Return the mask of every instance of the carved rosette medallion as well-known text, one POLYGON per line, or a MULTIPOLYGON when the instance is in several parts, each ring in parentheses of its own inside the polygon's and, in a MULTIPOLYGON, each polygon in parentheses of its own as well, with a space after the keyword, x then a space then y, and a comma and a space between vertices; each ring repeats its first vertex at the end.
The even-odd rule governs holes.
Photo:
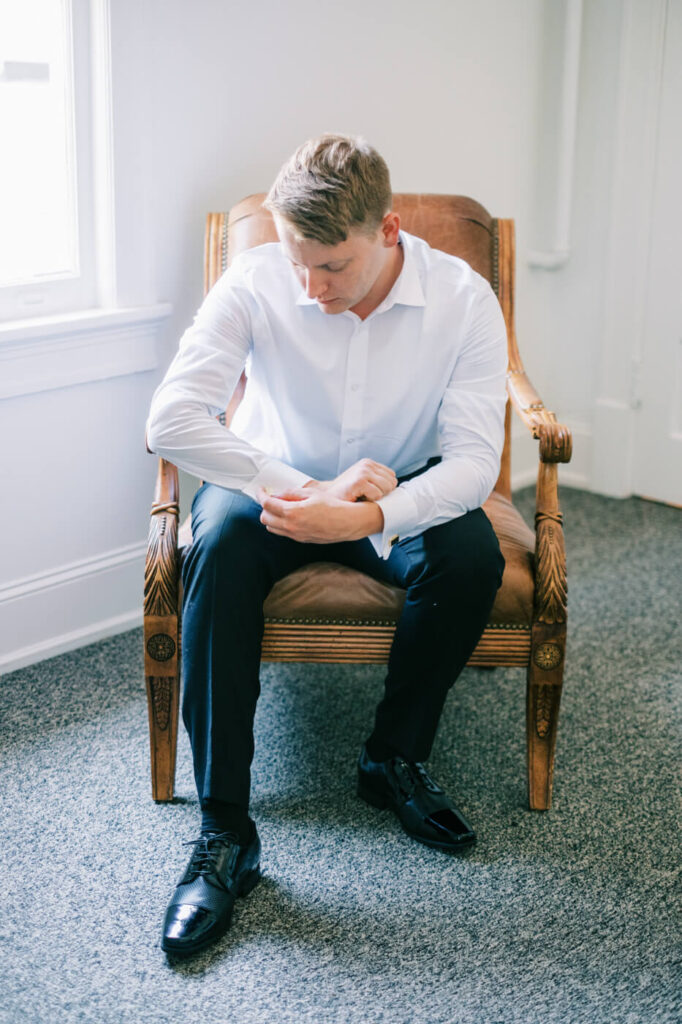
POLYGON ((149 656, 156 661, 163 662, 170 660, 174 656, 176 649, 176 644, 172 637, 167 634, 159 633, 151 636, 148 640, 146 646, 149 656))
POLYGON ((543 642, 535 647, 533 653, 533 660, 536 666, 547 671, 557 668, 561 662, 562 658, 562 650, 559 644, 552 642, 543 642))

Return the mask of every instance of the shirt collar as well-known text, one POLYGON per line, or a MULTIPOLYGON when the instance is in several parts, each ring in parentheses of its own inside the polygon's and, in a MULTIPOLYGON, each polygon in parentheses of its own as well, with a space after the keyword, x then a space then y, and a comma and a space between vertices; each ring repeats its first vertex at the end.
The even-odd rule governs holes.
MULTIPOLYGON (((396 304, 415 306, 425 306, 425 298, 420 278, 411 248, 411 237, 401 230, 400 237, 404 256, 403 265, 399 275, 389 293, 372 315, 389 309, 396 304)), ((303 306, 313 305, 317 306, 316 299, 308 297, 302 289, 295 303, 303 306)))

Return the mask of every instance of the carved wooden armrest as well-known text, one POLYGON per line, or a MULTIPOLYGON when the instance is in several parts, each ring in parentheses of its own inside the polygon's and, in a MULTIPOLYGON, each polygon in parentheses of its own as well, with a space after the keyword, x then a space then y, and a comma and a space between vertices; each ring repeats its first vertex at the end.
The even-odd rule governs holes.
MULTIPOLYGON (((557 422, 554 412, 547 410, 526 374, 516 349, 507 377, 507 389, 513 406, 539 443, 539 464, 537 481, 535 523, 536 533, 535 563, 536 581, 534 618, 537 624, 543 623, 546 639, 557 630, 564 631, 567 617, 567 595, 566 562, 562 512, 559 504, 557 463, 570 461, 572 453, 572 436, 569 428, 557 422)), ((563 648, 556 647, 554 657, 558 657, 560 649, 563 663, 563 648)))
POLYGON ((535 438, 539 440, 540 463, 570 462, 572 450, 572 440, 570 430, 557 422, 554 413, 546 409, 542 400, 526 375, 520 355, 515 332, 514 300, 515 250, 514 221, 510 219, 496 220, 495 243, 498 253, 497 292, 507 328, 509 360, 507 378, 507 390, 512 404, 535 438))
POLYGON ((541 399, 521 366, 509 368, 507 379, 507 392, 516 411, 530 430, 534 438, 539 439, 539 453, 541 462, 550 463, 569 462, 572 454, 572 436, 569 428, 557 421, 554 413, 546 409, 541 399))

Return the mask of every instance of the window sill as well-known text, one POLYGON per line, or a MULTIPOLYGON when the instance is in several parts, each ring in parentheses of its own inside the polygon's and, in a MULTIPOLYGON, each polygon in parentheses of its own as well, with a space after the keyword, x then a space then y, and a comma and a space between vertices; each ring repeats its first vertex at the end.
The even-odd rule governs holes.
POLYGON ((160 326, 172 313, 172 305, 164 303, 145 307, 91 310, 0 324, 0 400, 155 369, 159 366, 156 341, 160 326))

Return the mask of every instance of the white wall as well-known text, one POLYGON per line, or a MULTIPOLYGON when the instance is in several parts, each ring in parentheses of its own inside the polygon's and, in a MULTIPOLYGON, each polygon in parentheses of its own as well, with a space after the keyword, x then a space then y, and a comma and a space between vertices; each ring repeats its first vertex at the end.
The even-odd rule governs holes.
MULTIPOLYGON (((565 482, 589 487, 591 435, 600 345, 601 294, 608 235, 622 8, 630 0, 589 0, 584 11, 569 263, 554 272, 529 269, 524 255, 538 244, 538 180, 554 144, 544 100, 561 61, 550 45, 547 0, 355 0, 249 0, 111 0, 118 301, 123 306, 171 302, 174 311, 160 332, 159 369, 13 399, 0 404, 0 437, 12 438, 3 455, 1 533, 15 538, 0 566, 1 668, 20 665, 139 622, 143 550, 155 465, 142 451, 141 432, 151 392, 201 298, 203 226, 206 211, 226 209, 245 194, 267 188, 281 163, 302 139, 329 129, 365 134, 388 159, 396 191, 456 192, 474 196, 495 215, 517 219, 519 336, 528 372, 550 408, 576 429, 575 462, 561 472, 565 482)), ((534 475, 537 456, 533 444, 522 442, 513 463, 516 480, 527 483, 534 475)))
POLYGON ((538 140, 536 123, 542 22, 541 0, 514 0, 510 3, 434 0, 418 5, 409 0, 349 0, 342 2, 256 0, 251 4, 206 0, 188 6, 186 0, 119 0, 114 7, 114 45, 126 67, 117 84, 119 107, 126 107, 126 145, 144 148, 151 188, 144 185, 147 219, 154 234, 153 289, 176 304, 171 345, 200 299, 203 217, 208 209, 225 209, 244 195, 268 187, 281 163, 302 139, 329 129, 363 133, 381 150, 391 167, 395 189, 471 193, 499 215, 517 215, 521 227, 528 221, 533 185, 530 173, 538 140))

